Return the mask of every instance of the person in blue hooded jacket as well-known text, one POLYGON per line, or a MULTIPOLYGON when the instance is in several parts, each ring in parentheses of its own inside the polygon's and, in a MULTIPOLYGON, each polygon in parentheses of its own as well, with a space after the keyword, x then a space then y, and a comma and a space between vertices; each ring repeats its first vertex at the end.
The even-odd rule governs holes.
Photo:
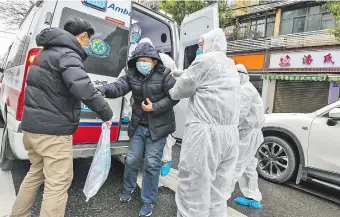
POLYGON ((136 187, 137 176, 141 161, 144 155, 144 165, 142 189, 141 195, 142 199, 142 205, 139 216, 152 216, 153 205, 158 195, 158 187, 162 155, 163 151, 168 135, 174 132, 176 127, 175 118, 173 107, 179 102, 175 100, 172 100, 169 94, 169 90, 174 86, 175 80, 172 76, 169 69, 165 67, 158 53, 153 46, 148 43, 140 43, 136 48, 134 53, 128 62, 128 70, 126 74, 119 78, 116 82, 99 87, 98 88, 107 98, 117 98, 125 95, 132 91, 133 104, 132 107, 132 116, 129 124, 128 133, 131 141, 129 147, 125 162, 124 181, 123 191, 120 197, 121 202, 128 203, 136 187))

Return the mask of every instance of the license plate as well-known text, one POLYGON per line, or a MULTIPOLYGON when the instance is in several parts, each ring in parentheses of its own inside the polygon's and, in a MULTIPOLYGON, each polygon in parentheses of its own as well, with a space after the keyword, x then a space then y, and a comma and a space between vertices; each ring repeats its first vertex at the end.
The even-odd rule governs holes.
POLYGON ((92 110, 88 108, 85 104, 82 103, 81 106, 81 111, 84 112, 92 112, 92 110))

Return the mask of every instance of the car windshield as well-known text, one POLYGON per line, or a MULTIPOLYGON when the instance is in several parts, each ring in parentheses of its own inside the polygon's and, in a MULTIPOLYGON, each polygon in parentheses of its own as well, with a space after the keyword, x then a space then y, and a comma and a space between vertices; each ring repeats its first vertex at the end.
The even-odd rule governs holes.
POLYGON ((319 109, 316 111, 314 111, 318 114, 320 114, 330 110, 331 109, 337 106, 340 106, 340 100, 337 101, 332 103, 319 109))

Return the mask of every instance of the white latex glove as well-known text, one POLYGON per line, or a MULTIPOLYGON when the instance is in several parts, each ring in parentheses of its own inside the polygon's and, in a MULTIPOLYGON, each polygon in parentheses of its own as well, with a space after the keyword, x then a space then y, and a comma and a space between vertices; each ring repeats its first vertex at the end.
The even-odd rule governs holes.
POLYGON ((175 69, 177 70, 173 70, 171 73, 172 75, 175 79, 179 77, 183 74, 183 72, 185 71, 181 70, 175 69))

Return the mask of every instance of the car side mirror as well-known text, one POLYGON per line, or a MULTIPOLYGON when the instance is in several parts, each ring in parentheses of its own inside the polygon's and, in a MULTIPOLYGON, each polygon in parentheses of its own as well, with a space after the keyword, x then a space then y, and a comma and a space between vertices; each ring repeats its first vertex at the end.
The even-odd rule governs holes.
POLYGON ((340 122, 340 108, 335 108, 331 110, 330 109, 329 115, 329 119, 327 121, 327 125, 330 126, 334 126, 336 125, 339 120, 340 122))

